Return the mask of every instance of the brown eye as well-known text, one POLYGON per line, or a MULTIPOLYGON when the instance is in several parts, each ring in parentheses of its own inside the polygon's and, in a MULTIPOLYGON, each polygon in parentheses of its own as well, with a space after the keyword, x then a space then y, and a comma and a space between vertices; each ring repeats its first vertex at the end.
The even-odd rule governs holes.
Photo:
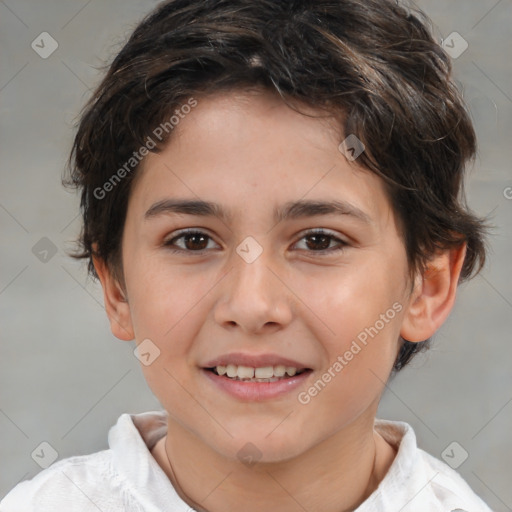
POLYGON ((309 235, 304 238, 307 240, 306 244, 309 249, 316 250, 324 250, 328 249, 331 243, 333 237, 328 235, 321 235, 315 234, 313 235, 309 235))
POLYGON ((309 252, 316 252, 320 253, 323 252, 330 253, 339 251, 344 249, 349 244, 329 233, 322 230, 307 232, 296 245, 301 243, 304 239, 303 247, 298 247, 309 252))
POLYGON ((170 247, 172 251, 199 252, 208 249, 208 245, 210 241, 214 242, 209 235, 200 231, 188 231, 180 234, 163 243, 165 247, 170 247))
MULTIPOLYGON (((165 241, 163 245, 170 248, 173 252, 195 252, 199 253, 211 248, 210 242, 215 244, 212 238, 206 233, 199 231, 185 231, 167 241, 165 241)), ((300 248, 308 252, 325 253, 333 253, 344 249, 348 244, 337 237, 329 233, 322 230, 307 232, 296 245, 305 240, 305 247, 300 248)))

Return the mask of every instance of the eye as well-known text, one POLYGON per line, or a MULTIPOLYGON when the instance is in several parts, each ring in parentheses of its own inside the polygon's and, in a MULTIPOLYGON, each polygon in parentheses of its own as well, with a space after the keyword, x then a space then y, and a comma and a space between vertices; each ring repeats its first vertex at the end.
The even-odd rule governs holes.
POLYGON ((215 244, 209 235, 199 230, 186 230, 168 240, 164 241, 163 245, 170 248, 174 252, 201 252, 213 248, 209 246, 209 241, 215 244))
POLYGON ((349 244, 334 235, 322 229, 317 229, 306 232, 301 239, 295 246, 296 246, 303 240, 305 240, 305 247, 308 252, 316 252, 320 253, 325 252, 331 253, 343 250, 349 244), (334 242, 334 247, 331 246, 334 242))
MULTIPOLYGON (((306 232, 299 241, 293 247, 309 252, 324 253, 331 253, 343 250, 349 244, 332 234, 322 229, 317 229, 306 232), (297 247, 304 240, 303 247, 297 247)), ((206 250, 216 248, 210 244, 217 245, 207 233, 198 230, 190 229, 181 232, 166 241, 162 244, 174 252, 193 252, 200 253, 206 250)))

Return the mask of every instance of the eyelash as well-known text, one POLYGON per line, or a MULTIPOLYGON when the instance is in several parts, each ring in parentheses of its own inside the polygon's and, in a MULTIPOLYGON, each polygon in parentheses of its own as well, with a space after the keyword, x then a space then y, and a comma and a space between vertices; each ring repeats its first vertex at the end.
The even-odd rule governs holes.
MULTIPOLYGON (((205 236, 212 240, 212 237, 205 232, 194 229, 190 229, 179 232, 179 234, 166 241, 164 241, 163 246, 167 247, 172 253, 193 253, 201 255, 209 249, 203 249, 195 251, 181 248, 175 248, 174 244, 178 240, 188 236, 194 235, 205 236)), ((301 240, 310 236, 318 235, 330 237, 331 241, 329 244, 333 241, 338 242, 338 247, 320 250, 316 251, 312 250, 306 252, 315 253, 324 256, 344 250, 349 244, 332 234, 320 228, 305 232, 300 239, 301 240)))

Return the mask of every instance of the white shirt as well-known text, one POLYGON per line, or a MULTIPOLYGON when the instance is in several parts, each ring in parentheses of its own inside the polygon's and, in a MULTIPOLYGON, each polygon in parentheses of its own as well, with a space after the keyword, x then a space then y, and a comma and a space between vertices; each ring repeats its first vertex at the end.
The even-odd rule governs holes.
MULTIPOLYGON (((109 449, 88 455, 72 457, 58 461, 38 474, 33 479, 19 483, 0 503, 0 512, 160 512, 164 511, 181 512, 194 512, 178 495, 167 476, 155 460, 150 451, 159 439, 166 434, 167 413, 163 410, 139 414, 122 414, 108 434, 109 449)), ((375 428, 388 442, 397 447, 397 454, 388 472, 378 487, 354 512, 492 512, 490 508, 476 495, 458 473, 442 462, 417 447, 415 434, 411 426, 406 423, 375 419, 375 428)))

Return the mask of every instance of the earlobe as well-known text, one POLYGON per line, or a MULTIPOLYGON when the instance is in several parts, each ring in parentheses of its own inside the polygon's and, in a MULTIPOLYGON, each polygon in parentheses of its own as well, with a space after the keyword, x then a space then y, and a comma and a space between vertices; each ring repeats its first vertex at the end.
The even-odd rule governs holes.
POLYGON ((118 281, 112 274, 105 262, 97 256, 93 256, 93 262, 103 289, 105 308, 107 315, 109 319, 112 333, 119 339, 126 341, 131 341, 135 338, 132 325, 130 308, 124 291, 118 281))
POLYGON ((453 308, 459 278, 466 252, 467 245, 464 243, 457 247, 437 253, 429 262, 423 275, 418 275, 404 315, 400 335, 405 339, 412 342, 424 341, 432 336, 444 322, 453 308))

